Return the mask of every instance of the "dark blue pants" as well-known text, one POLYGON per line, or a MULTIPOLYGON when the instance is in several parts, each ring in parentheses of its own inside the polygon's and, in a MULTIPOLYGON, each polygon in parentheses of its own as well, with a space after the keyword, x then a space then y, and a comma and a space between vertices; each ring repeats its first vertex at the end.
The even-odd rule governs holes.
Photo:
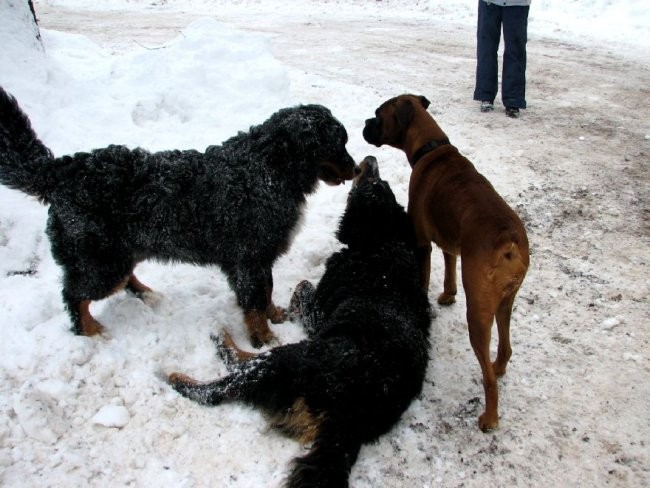
POLYGON ((492 4, 488 4, 482 0, 478 0, 477 55, 476 84, 473 99, 483 101, 494 101, 498 91, 498 50, 503 27, 504 47, 502 78, 502 103, 507 107, 526 108, 525 91, 526 49, 529 6, 517 6, 503 7, 492 4))

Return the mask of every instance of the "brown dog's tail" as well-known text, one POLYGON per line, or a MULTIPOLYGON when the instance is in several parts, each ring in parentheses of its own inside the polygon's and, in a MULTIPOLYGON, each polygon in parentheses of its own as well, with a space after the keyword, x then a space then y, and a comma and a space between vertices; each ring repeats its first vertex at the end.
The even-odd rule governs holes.
POLYGON ((513 234, 510 238, 499 244, 495 250, 493 266, 495 278, 501 282, 499 288, 506 290, 511 290, 516 291, 523 281, 529 264, 528 246, 527 241, 523 241, 517 234, 513 234))
POLYGON ((58 183, 55 172, 54 158, 51 152, 40 140, 35 133, 27 116, 21 109, 13 96, 0 87, 0 182, 8 187, 19 190, 36 197, 44 203, 49 201, 49 196, 58 183))

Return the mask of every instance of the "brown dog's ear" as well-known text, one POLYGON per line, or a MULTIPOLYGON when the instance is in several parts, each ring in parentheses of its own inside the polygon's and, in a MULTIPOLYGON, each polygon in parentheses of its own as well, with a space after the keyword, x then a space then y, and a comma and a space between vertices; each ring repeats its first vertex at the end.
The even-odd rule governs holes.
POLYGON ((409 126, 412 120, 414 112, 414 108, 412 103, 409 98, 401 101, 396 108, 395 112, 395 116, 401 129, 405 129, 409 126))
POLYGON ((426 109, 429 107, 430 103, 430 101, 424 96, 420 96, 420 101, 423 107, 426 109))

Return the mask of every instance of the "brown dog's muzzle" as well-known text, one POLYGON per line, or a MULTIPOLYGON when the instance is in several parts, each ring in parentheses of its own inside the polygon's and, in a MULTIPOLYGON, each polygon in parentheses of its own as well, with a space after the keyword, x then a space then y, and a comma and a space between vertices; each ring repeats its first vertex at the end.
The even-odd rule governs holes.
POLYGON ((373 118, 365 120, 365 126, 363 130, 363 137, 367 142, 376 146, 377 147, 381 147, 381 138, 382 120, 378 117, 373 118))

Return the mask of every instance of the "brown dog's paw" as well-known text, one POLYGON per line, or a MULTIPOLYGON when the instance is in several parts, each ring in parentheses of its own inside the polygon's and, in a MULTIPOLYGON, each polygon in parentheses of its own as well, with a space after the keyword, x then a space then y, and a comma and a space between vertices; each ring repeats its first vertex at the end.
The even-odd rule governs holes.
POLYGON ((450 305, 456 302, 455 294, 450 294, 443 292, 438 296, 437 303, 440 305, 450 305))
POLYGON ((497 428, 499 422, 497 414, 489 414, 485 412, 478 417, 479 428, 484 432, 488 432, 497 428))

